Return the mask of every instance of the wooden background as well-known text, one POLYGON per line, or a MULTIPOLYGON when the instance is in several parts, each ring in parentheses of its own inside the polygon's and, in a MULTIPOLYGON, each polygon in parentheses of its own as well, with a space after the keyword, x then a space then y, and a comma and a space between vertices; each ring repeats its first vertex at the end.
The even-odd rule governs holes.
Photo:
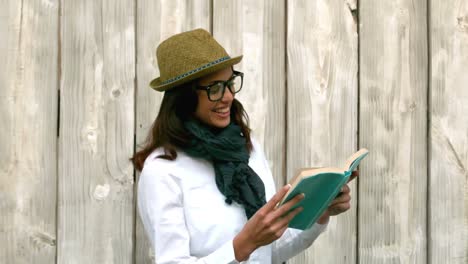
POLYGON ((245 72, 245 89, 239 96, 250 114, 254 135, 263 145, 278 185, 283 185, 298 167, 340 165, 348 155, 361 147, 367 147, 371 153, 360 168, 360 178, 352 184, 353 206, 349 212, 332 220, 327 230, 310 249, 294 258, 289 263, 435 263, 468 264, 468 0, 463 0, 315 0, 176 0, 1 0, 0 17, 0 212, 0 263, 151 263, 154 259, 137 214, 135 188, 138 177, 128 159, 143 140, 157 114, 162 95, 148 88, 148 82, 158 75, 155 47, 164 39, 176 33, 200 27, 210 30, 231 55, 245 54, 239 69, 245 72))

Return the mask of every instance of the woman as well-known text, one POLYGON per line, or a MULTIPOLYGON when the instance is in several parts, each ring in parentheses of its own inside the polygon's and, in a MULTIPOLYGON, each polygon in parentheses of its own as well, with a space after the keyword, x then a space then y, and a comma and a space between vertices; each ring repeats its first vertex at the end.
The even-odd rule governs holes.
POLYGON ((231 58, 209 33, 201 28, 172 36, 161 43, 157 50, 157 57, 161 76, 150 83, 151 87, 158 91, 165 92, 159 113, 143 149, 132 158, 135 166, 141 173, 138 185, 138 206, 140 215, 155 252, 157 263, 208 263, 216 264, 245 262, 250 263, 281 263, 310 246, 325 228, 330 216, 344 212, 350 208, 349 187, 345 186, 340 195, 311 229, 304 231, 287 228, 289 222, 302 208, 287 212, 304 197, 300 195, 278 208, 274 208, 288 191, 289 185, 282 187, 276 194, 273 178, 261 147, 250 135, 247 115, 239 101, 234 98, 243 86, 243 73, 234 70, 233 66, 242 60, 242 56, 231 58))

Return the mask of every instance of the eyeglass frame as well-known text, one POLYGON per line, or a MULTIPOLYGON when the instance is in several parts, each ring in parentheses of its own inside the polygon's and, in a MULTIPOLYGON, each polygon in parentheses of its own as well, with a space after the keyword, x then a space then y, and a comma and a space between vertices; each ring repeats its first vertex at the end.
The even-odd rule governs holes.
POLYGON ((233 73, 229 79, 225 81, 219 80, 213 82, 212 84, 205 86, 194 84, 194 88, 197 90, 204 90, 207 94, 208 99, 213 102, 221 101, 223 97, 227 87, 232 94, 236 94, 236 93, 240 92, 243 86, 243 81, 244 73, 242 72, 233 70, 233 73), (210 97, 210 93, 209 91, 212 86, 217 85, 220 83, 224 84, 222 90, 223 88, 222 94, 220 98, 216 100, 212 100, 210 97), (232 90, 229 84, 234 78, 238 77, 239 75, 241 78, 241 85, 238 91, 234 92, 232 90))

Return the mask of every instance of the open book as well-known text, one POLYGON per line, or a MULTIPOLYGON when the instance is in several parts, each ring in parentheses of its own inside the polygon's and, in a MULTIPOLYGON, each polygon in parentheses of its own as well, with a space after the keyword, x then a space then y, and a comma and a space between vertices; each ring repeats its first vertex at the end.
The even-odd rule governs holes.
POLYGON ((348 181, 352 173, 356 168, 360 162, 368 153, 368 149, 362 148, 348 158, 343 168, 323 167, 317 168, 301 169, 297 175, 289 182, 292 186, 284 198, 278 205, 279 206, 285 203, 298 194, 304 193, 306 197, 290 210, 293 210, 301 205, 304 210, 294 217, 289 224, 289 227, 304 230, 310 228, 324 212, 332 201, 339 193, 341 189, 348 181))

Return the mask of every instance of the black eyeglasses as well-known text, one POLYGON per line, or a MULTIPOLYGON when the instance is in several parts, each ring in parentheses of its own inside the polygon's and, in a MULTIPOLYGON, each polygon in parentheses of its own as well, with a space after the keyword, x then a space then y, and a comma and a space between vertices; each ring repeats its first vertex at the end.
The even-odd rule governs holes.
POLYGON ((209 100, 214 102, 222 99, 227 86, 232 94, 238 93, 241 89, 243 84, 243 73, 238 71, 233 71, 233 75, 226 81, 216 81, 210 85, 204 86, 194 86, 198 90, 206 90, 209 100))

